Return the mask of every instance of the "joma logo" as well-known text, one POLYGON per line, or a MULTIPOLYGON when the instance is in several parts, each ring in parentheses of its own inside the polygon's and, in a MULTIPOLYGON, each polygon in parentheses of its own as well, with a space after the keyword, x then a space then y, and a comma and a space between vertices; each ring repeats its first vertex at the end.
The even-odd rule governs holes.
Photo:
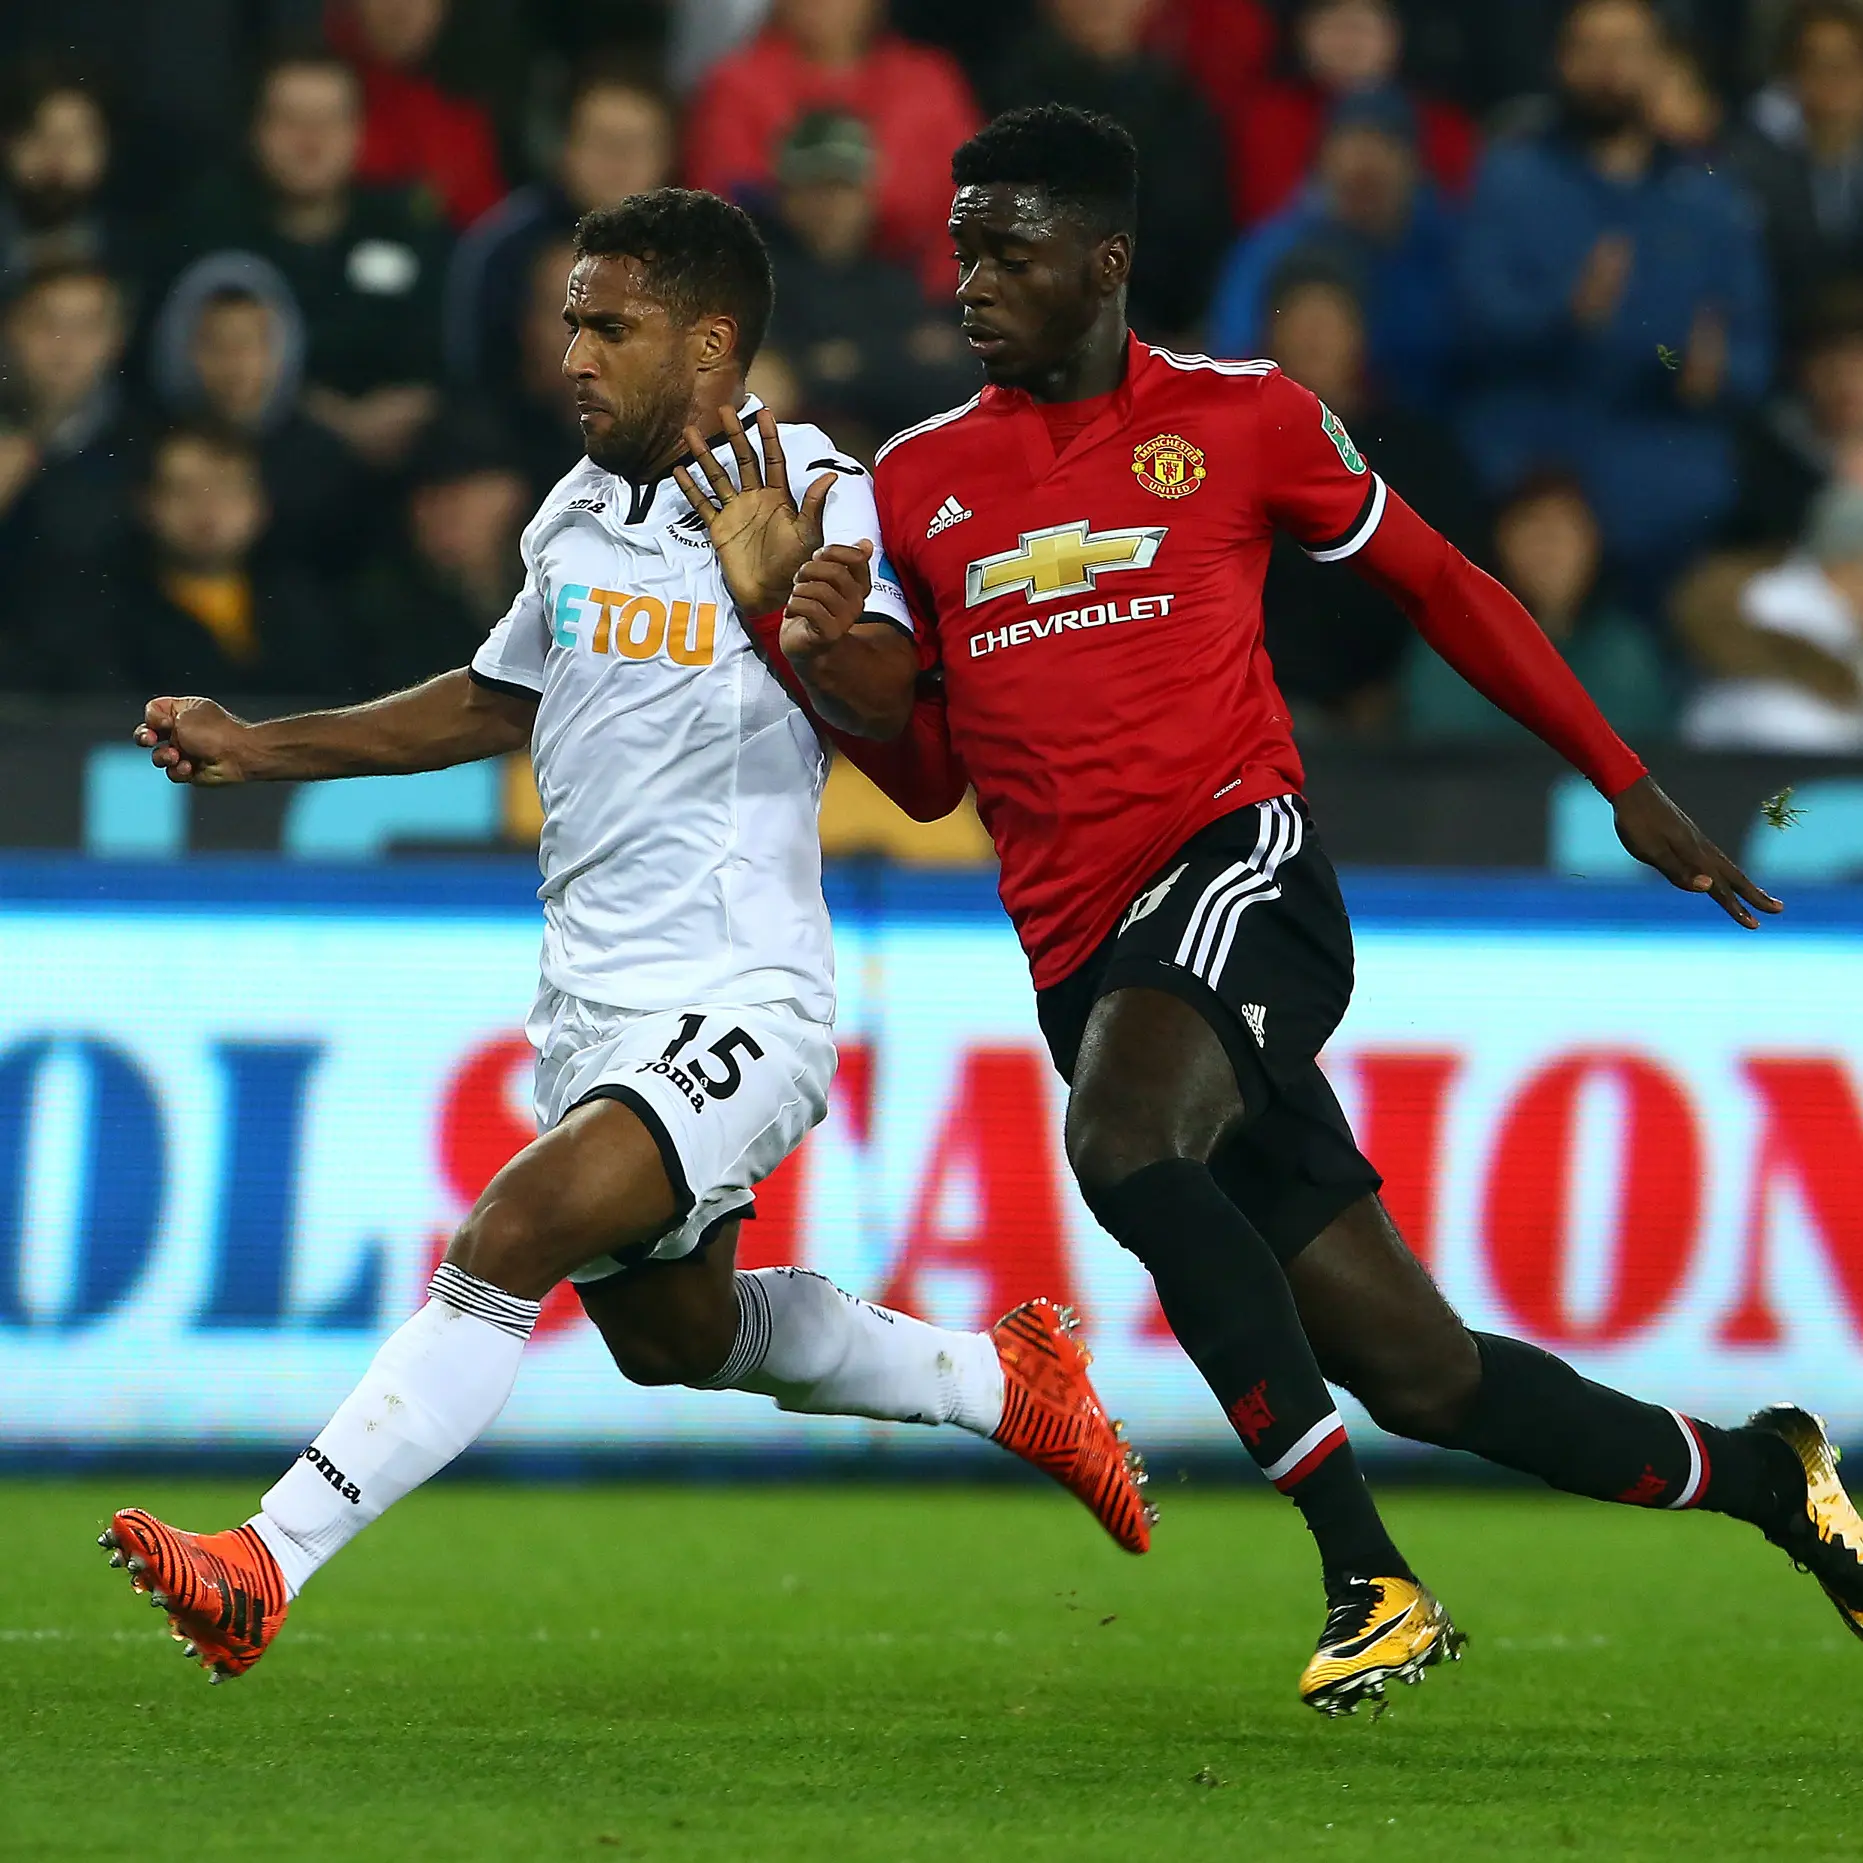
POLYGON ((352 1481, 321 1451, 313 1444, 303 1452, 303 1459, 311 1463, 330 1485, 350 1504, 357 1505, 360 1501, 360 1491, 358 1485, 352 1481))

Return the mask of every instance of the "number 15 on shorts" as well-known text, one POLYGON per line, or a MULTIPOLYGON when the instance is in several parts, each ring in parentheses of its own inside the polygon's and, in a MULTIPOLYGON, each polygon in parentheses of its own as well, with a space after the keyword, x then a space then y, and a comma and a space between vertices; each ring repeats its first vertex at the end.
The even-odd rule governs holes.
POLYGON ((696 1110, 703 1112, 706 1099, 727 1100, 737 1093, 743 1082, 743 1062, 763 1059, 764 1050, 742 1026, 729 1028, 707 1045, 700 1047, 707 1019, 702 1012, 687 1012, 682 1016, 681 1025, 657 1061, 639 1063, 640 1071, 663 1075, 689 1098, 696 1110))

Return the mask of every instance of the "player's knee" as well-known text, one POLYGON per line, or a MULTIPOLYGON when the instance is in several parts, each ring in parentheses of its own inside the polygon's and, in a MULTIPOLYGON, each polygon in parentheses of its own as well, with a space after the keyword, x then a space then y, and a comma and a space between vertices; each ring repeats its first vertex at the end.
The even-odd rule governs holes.
POLYGON ((1089 1206, 1147 1166, 1186 1154, 1169 1133, 1128 1105, 1117 1104, 1109 1097, 1077 1093, 1069 1104, 1065 1138, 1067 1160, 1089 1206))
POLYGON ((690 1342, 662 1336, 612 1332, 605 1334, 612 1358, 624 1378, 636 1385, 654 1387, 704 1384, 718 1368, 717 1363, 704 1363, 704 1354, 693 1351, 690 1342))
POLYGON ((1480 1361, 1471 1336, 1463 1334, 1466 1350, 1405 1357, 1369 1366, 1355 1367, 1338 1379, 1361 1402, 1381 1430, 1411 1440, 1451 1447, 1467 1423, 1480 1385, 1480 1361))
POLYGON ((555 1281, 541 1269, 544 1252, 534 1219, 510 1198, 499 1198, 474 1210, 461 1225, 447 1254, 448 1261, 500 1290, 528 1299, 541 1299, 555 1281))

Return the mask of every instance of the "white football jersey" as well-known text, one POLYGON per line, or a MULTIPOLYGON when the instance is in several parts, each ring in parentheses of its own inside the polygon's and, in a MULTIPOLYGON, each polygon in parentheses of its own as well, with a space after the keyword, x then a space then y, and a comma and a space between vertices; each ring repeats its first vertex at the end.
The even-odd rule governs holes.
MULTIPOLYGON (((543 977, 559 991, 597 1003, 638 1010, 789 1001, 821 1023, 833 1018, 833 958, 821 880, 817 815, 828 757, 810 722, 765 664, 735 608, 704 524, 670 477, 636 488, 584 459, 548 496, 522 537, 525 586, 471 661, 475 679, 539 697, 531 750, 542 809, 543 977)), ((785 424, 779 430, 796 498, 826 469, 840 472, 824 513, 827 542, 874 541, 876 573, 868 611, 911 629, 905 598, 878 556, 882 546, 870 477, 814 426, 785 424)), ((736 479, 729 446, 713 448, 736 479)), ((748 427, 759 404, 753 398, 742 410, 748 427)))

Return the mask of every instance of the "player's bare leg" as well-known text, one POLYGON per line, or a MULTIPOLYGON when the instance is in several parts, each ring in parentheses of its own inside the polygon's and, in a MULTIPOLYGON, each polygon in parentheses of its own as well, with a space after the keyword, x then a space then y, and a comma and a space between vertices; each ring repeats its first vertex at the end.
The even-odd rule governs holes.
POLYGON ((1303 1699, 1325 1713, 1349 1712, 1361 1699, 1380 1699, 1387 1679, 1415 1680, 1424 1668, 1458 1652, 1461 1639, 1440 1605, 1418 1581, 1387 1533, 1364 1482, 1283 1273, 1267 1243, 1223 1192, 1207 1161, 1250 1117, 1232 1059, 1204 1017, 1177 995, 1151 988, 1118 989, 1097 1002, 1074 1067, 1067 1126, 1068 1155, 1087 1201, 1102 1224, 1148 1267, 1169 1324, 1263 1472, 1299 1506, 1320 1549, 1328 1600, 1327 1626, 1300 1685, 1303 1699))
POLYGON ((215 1680, 246 1672, 268 1649, 298 1592, 318 1569, 388 1507, 438 1472, 488 1429, 505 1406, 544 1294, 569 1272, 596 1257, 652 1241, 674 1221, 679 1209, 655 1140, 632 1110, 604 1097, 578 1107, 498 1173, 458 1232, 420 1310, 384 1344, 359 1385, 300 1458, 263 1497, 260 1512, 241 1529, 203 1536, 176 1529, 135 1508, 117 1512, 102 1538, 114 1564, 127 1564, 133 1584, 167 1611, 172 1633, 215 1680))
POLYGON ((1574 1494, 1632 1505, 1725 1513, 1756 1526, 1820 1582, 1849 1629, 1863 1637, 1863 1522, 1836 1476, 1836 1453, 1815 1415, 1793 1406, 1774 1406, 1735 1430, 1722 1428, 1588 1381, 1567 1364, 1523 1341, 1469 1332, 1408 1248, 1376 1198, 1366 1198, 1343 1213, 1291 1262, 1286 1274, 1326 1378, 1354 1392, 1381 1427, 1412 1439, 1468 1451, 1574 1494))
POLYGON ((1145 1468, 1098 1400, 1072 1314, 1045 1299, 1026 1302, 983 1333, 947 1330, 852 1297, 818 1274, 791 1268, 736 1270, 737 1222, 724 1223, 706 1246, 677 1262, 648 1262, 577 1290, 622 1373, 635 1383, 743 1390, 768 1395, 785 1411, 928 1424, 952 1424, 988 1438, 1052 1476, 1085 1504, 1119 1545, 1136 1554, 1148 1549, 1152 1514, 1143 1497, 1145 1468))

